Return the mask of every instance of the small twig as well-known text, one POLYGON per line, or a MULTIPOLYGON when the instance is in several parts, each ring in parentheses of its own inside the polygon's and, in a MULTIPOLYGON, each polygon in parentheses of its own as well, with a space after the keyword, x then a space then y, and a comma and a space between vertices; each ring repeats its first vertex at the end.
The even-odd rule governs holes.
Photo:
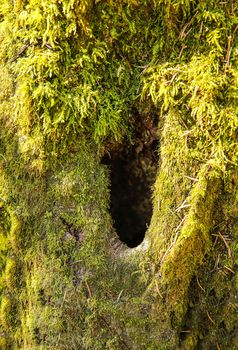
POLYGON ((184 222, 187 216, 186 214, 184 217, 176 228, 175 231, 176 233, 178 231, 184 222))
POLYGON ((189 179, 195 182, 200 181, 196 178, 195 178, 188 176, 184 175, 184 177, 189 179))
POLYGON ((214 240, 213 249, 216 245, 218 240, 218 236, 216 234, 215 242, 214 240))
POLYGON ((10 63, 12 63, 16 61, 21 55, 22 57, 22 55, 28 48, 29 47, 31 46, 31 43, 29 43, 24 45, 23 45, 20 50, 13 59, 10 60, 10 63))
POLYGON ((235 273, 232 269, 225 265, 224 264, 224 268, 231 272, 231 273, 235 274, 235 273))
POLYGON ((169 71, 182 72, 182 70, 178 68, 170 67, 166 70, 169 71))
POLYGON ((191 333, 191 330, 182 330, 181 333, 191 333))
POLYGON ((187 199, 185 199, 183 203, 177 208, 176 209, 175 211, 177 212, 184 208, 188 207, 191 205, 189 204, 185 204, 187 203, 187 199))
POLYGON ((218 255, 216 260, 215 263, 214 270, 217 270, 218 268, 218 267, 220 260, 220 255, 218 255))
POLYGON ((69 265, 72 265, 82 262, 82 258, 81 260, 72 261, 69 265))
POLYGON ((183 133, 182 137, 185 136, 186 136, 195 130, 193 128, 192 130, 188 130, 183 133))
POLYGON ((164 254, 161 259, 161 264, 162 264, 165 258, 169 252, 176 242, 179 232, 178 230, 175 236, 174 240, 170 245, 164 254))
POLYGON ((218 343, 216 345, 218 350, 222 350, 221 349, 218 343))
POLYGON ((202 20, 200 27, 198 40, 199 38, 200 40, 201 34, 202 36, 203 27, 204 25, 202 20))
POLYGON ((61 306, 62 308, 65 301, 67 293, 67 291, 66 289, 64 295, 63 300, 61 306))
POLYGON ((140 76, 144 74, 145 71, 146 73, 147 68, 148 70, 149 64, 146 65, 142 66, 138 66, 139 69, 143 69, 142 70, 139 75, 140 76))
POLYGON ((231 41, 232 41, 232 37, 230 35, 228 38, 227 51, 225 61, 226 61, 226 65, 227 67, 230 63, 230 58, 232 50, 231 41))
POLYGON ((214 321, 209 314, 208 310, 207 312, 207 315, 210 321, 215 325, 215 322, 214 321))
POLYGON ((163 297, 159 289, 158 283, 156 279, 155 282, 156 290, 160 297, 163 298, 163 297))
POLYGON ((137 66, 137 68, 142 69, 148 68, 149 64, 149 62, 147 65, 139 66, 137 66))
POLYGON ((183 44, 178 57, 180 59, 183 53, 184 49, 188 48, 186 47, 188 46, 183 44))
POLYGON ((0 155, 4 160, 6 162, 7 162, 6 158, 1 154, 0 155))
POLYGON ((187 23, 185 25, 182 29, 179 35, 179 40, 184 40, 188 34, 192 29, 193 28, 190 28, 192 24, 193 20, 196 16, 198 13, 198 11, 196 11, 196 12, 191 20, 187 23), (187 29, 187 33, 186 31, 187 29))
POLYGON ((196 278, 198 285, 203 292, 205 292, 205 290, 201 285, 197 276, 196 277, 196 278))
POLYGON ((233 32, 234 35, 236 31, 237 31, 238 27, 238 26, 237 24, 233 32))
POLYGON ((219 234, 218 232, 219 236, 223 241, 227 249, 228 253, 228 257, 231 258, 232 254, 231 250, 226 240, 223 235, 219 232, 219 234))
POLYGON ((220 261, 220 255, 218 255, 215 262, 214 267, 210 272, 214 272, 215 271, 220 270, 222 269, 218 266, 220 261))
POLYGON ((191 25, 191 20, 190 22, 186 23, 184 27, 182 29, 179 35, 179 40, 183 40, 186 36, 188 32, 189 32, 191 28, 189 29, 187 33, 186 34, 186 29, 188 29, 191 25))
POLYGON ((90 298, 92 298, 92 292, 89 286, 87 281, 85 279, 85 282, 88 292, 90 298))
POLYGON ((172 85, 173 81, 177 75, 177 73, 176 73, 175 74, 174 73, 172 77, 167 83, 170 85, 172 85))
POLYGON ((122 289, 119 294, 116 302, 118 303, 124 290, 122 289))
POLYGON ((162 257, 160 263, 161 261, 161 265, 165 259, 165 258, 169 252, 175 244, 177 240, 179 234, 179 230, 182 225, 184 222, 187 216, 186 214, 184 217, 176 228, 175 230, 176 234, 174 239, 173 241, 168 248, 162 257))

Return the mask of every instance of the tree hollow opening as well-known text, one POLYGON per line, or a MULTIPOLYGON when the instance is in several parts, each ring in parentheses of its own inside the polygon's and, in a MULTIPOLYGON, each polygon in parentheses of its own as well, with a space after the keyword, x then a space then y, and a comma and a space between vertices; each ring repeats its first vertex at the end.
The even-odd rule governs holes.
POLYGON ((146 129, 144 124, 137 129, 138 134, 133 145, 122 146, 104 156, 102 162, 110 167, 110 180, 111 186, 110 191, 111 195, 110 212, 114 223, 114 227, 120 240, 129 247, 133 248, 141 244, 143 240, 151 219, 152 213, 152 186, 155 181, 158 160, 157 153, 158 146, 157 131, 157 123, 156 128, 152 122, 150 128, 146 129))

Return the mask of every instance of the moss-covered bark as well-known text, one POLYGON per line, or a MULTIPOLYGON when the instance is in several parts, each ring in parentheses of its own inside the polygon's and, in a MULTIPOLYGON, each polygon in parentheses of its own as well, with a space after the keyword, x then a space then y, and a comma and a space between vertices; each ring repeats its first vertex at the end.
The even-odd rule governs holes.
MULTIPOLYGON (((14 1, 2 0, 0 7, 0 212, 1 325, 0 349, 111 349, 157 350, 168 349, 225 349, 234 350, 238 348, 237 294, 238 284, 238 134, 237 5, 235 1, 139 0, 109 1, 70 0, 14 1), (158 118, 159 158, 158 170, 153 190, 153 214, 146 236, 146 248, 131 250, 119 246, 110 213, 110 171, 101 161, 105 155, 138 142, 137 127, 158 118)), ((144 137, 137 151, 146 144, 148 137, 144 137)))

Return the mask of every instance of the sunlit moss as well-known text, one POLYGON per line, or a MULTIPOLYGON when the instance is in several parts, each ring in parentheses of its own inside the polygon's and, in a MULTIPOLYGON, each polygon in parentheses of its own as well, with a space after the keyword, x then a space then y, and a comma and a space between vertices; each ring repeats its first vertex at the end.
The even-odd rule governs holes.
POLYGON ((238 186, 237 166, 238 160, 237 131, 238 127, 237 78, 237 5, 232 2, 178 0, 70 1, 3 0, 0 5, 0 190, 1 316, 5 332, 0 341, 0 347, 10 349, 56 349, 115 350, 127 348, 134 350, 193 349, 197 346, 204 348, 236 349, 237 289, 238 232, 237 226, 238 186), (146 119, 147 114, 159 115, 159 160, 157 177, 153 190, 153 216, 147 234, 148 252, 134 254, 118 252, 113 242, 116 236, 110 215, 109 170, 99 163, 103 153, 132 142, 139 119, 146 119))
POLYGON ((12 305, 11 300, 9 297, 5 296, 4 295, 1 299, 1 322, 3 326, 5 331, 7 331, 10 325, 11 309, 12 305))
POLYGON ((8 258, 6 263, 5 272, 5 280, 8 287, 9 289, 14 288, 15 281, 14 280, 14 275, 16 271, 16 261, 14 259, 8 258))
POLYGON ((17 252, 20 247, 20 240, 21 224, 19 220, 15 214, 11 211, 10 214, 11 222, 11 226, 9 234, 9 239, 12 247, 15 252, 17 252))
POLYGON ((3 336, 1 336, 0 339, 0 345, 1 349, 5 350, 6 348, 7 350, 7 338, 3 336))

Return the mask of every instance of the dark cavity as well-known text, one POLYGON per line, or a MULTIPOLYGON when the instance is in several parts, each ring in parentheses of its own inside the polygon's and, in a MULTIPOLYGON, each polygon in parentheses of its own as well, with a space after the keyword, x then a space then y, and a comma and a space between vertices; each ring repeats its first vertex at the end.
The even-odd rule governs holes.
POLYGON ((158 158, 157 154, 158 148, 157 128, 158 120, 149 117, 148 119, 137 121, 134 138, 132 144, 121 145, 103 157, 102 162, 110 167, 111 193, 111 198, 110 211, 114 223, 114 227, 120 240, 131 248, 138 246, 142 242, 151 219, 152 211, 152 186, 155 181, 158 158))

